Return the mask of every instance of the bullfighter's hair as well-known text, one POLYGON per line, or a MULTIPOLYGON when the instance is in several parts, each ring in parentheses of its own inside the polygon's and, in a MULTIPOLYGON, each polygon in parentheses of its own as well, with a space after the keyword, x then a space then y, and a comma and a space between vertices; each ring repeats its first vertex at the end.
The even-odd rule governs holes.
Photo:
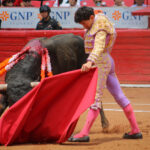
POLYGON ((89 20, 91 15, 96 15, 94 13, 94 9, 91 7, 84 6, 79 8, 78 8, 76 12, 75 13, 74 21, 77 23, 79 23, 84 20, 89 20))

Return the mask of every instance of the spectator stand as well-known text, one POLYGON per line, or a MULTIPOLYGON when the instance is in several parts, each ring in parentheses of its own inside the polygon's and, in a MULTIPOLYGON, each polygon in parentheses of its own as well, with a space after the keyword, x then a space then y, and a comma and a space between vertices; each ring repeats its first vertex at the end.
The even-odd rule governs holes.
MULTIPOLYGON (((41 6, 41 2, 44 4, 42 5, 47 5, 51 7, 59 7, 59 0, 31 0, 31 3, 33 7, 39 7, 41 6)), ((88 6, 95 7, 94 1, 92 0, 80 0, 80 5, 83 6, 88 6)), ((103 0, 103 2, 105 2, 107 6, 108 7, 112 7, 114 4, 114 0, 103 0)), ((124 0, 125 5, 129 7, 133 5, 134 1, 135 0, 124 0)), ((16 0, 16 3, 15 1, 14 6, 19 6, 19 3, 23 0, 16 0)), ((150 5, 150 0, 145 0, 145 4, 148 5, 150 5)), ((5 0, 0 0, 1 4, 2 2, 3 1, 5 0)))
MULTIPOLYGON (((85 6, 83 5, 95 7, 95 5, 93 1, 94 0, 81 0, 80 4, 82 5, 80 6, 85 6)), ((114 4, 114 0, 104 0, 102 1, 106 3, 107 7, 112 7, 114 4)), ((133 5, 134 1, 135 0, 124 0, 125 5, 129 7, 133 5)), ((150 4, 150 0, 145 0, 145 4, 148 5, 149 2, 150 4)))
MULTIPOLYGON (((51 7, 59 7, 59 1, 57 0, 43 0, 43 4, 46 5, 50 6, 51 7)), ((80 5, 83 6, 88 6, 95 7, 95 4, 93 0, 80 0, 80 5)), ((31 0, 32 5, 35 7, 40 7, 41 3, 41 1, 39 0, 31 0)), ((103 3, 104 1, 107 5, 107 7, 112 7, 114 4, 114 0, 103 0, 103 3)), ((124 0, 125 5, 129 7, 133 5, 134 1, 135 0, 124 0)), ((150 0, 145 0, 145 4, 148 5, 150 4, 150 0)))
POLYGON ((46 5, 50 7, 58 7, 58 1, 56 0, 31 0, 31 4, 35 7, 39 7, 43 5, 46 5))

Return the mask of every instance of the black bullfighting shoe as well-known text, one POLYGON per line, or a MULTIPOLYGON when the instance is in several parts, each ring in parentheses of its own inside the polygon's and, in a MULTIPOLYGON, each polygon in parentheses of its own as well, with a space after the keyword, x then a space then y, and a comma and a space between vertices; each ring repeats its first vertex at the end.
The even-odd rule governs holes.
POLYGON ((74 138, 72 135, 69 139, 68 137, 68 141, 71 142, 89 142, 90 140, 89 136, 85 136, 78 138, 74 138))
POLYGON ((143 138, 142 133, 138 133, 130 135, 129 133, 125 133, 123 136, 124 139, 142 139, 143 138))

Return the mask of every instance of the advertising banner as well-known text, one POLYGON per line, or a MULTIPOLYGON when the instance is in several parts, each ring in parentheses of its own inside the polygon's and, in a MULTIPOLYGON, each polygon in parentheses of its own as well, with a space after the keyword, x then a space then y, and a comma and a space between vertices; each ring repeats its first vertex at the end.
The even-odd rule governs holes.
MULTIPOLYGON (((2 28, 28 28, 33 28, 35 29, 37 24, 41 18, 39 11, 39 8, 33 8, 35 7, 31 8, 0 8, 0 18, 2 21, 2 28)), ((132 16, 131 12, 142 8, 122 7, 123 8, 114 7, 95 7, 93 8, 97 11, 103 11, 103 13, 107 15, 109 19, 113 22, 116 28, 136 28, 143 29, 148 28, 148 16, 132 16)), ((59 8, 55 7, 57 8, 51 8, 51 17, 56 19, 60 23, 63 28, 82 28, 82 26, 74 22, 74 14, 77 8, 59 8)))

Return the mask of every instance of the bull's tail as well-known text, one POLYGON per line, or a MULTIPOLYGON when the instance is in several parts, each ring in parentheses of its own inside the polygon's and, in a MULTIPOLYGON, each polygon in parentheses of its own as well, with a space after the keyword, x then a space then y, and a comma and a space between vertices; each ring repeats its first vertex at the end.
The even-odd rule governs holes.
POLYGON ((101 118, 101 124, 104 132, 105 131, 107 130, 109 126, 109 122, 105 115, 103 108, 102 101, 101 104, 100 114, 101 118))

